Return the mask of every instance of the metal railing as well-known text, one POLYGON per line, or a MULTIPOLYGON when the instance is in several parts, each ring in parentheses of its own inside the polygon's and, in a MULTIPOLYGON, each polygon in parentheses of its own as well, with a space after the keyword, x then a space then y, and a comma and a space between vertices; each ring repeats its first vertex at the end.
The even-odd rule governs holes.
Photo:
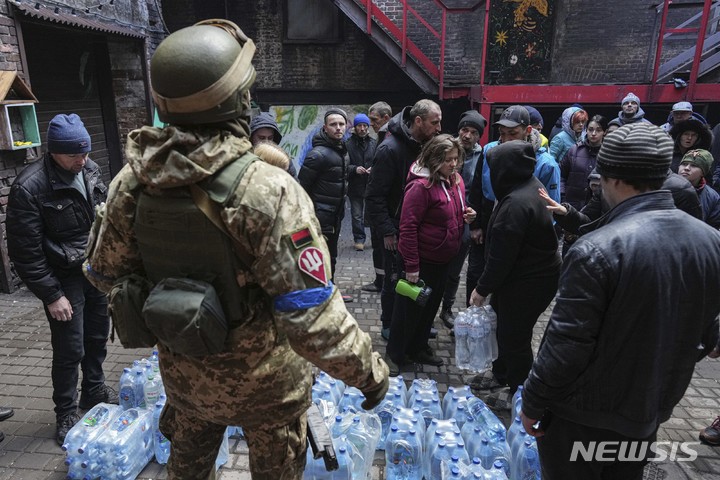
POLYGON ((364 7, 366 14, 366 33, 372 36, 372 26, 374 22, 384 29, 397 42, 401 49, 400 65, 405 68, 408 54, 438 83, 439 96, 442 100, 444 93, 444 81, 447 15, 457 13, 471 13, 486 1, 480 0, 468 7, 450 7, 440 0, 433 0, 434 4, 440 9, 441 23, 440 31, 431 25, 417 10, 410 6, 408 0, 396 0, 402 7, 401 21, 399 25, 376 5, 373 0, 355 0, 355 2, 364 7), (419 46, 408 37, 408 15, 416 19, 439 43, 439 60, 437 64, 427 56, 419 46))

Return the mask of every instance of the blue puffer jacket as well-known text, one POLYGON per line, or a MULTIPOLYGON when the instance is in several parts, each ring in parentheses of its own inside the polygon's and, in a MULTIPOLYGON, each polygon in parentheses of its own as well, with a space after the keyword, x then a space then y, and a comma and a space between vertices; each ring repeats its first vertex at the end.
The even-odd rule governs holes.
POLYGON ((582 109, 575 107, 570 107, 565 109, 562 115, 562 131, 552 138, 549 147, 549 152, 559 164, 568 152, 578 141, 584 137, 584 131, 577 135, 572 128, 572 122, 574 115, 582 109))

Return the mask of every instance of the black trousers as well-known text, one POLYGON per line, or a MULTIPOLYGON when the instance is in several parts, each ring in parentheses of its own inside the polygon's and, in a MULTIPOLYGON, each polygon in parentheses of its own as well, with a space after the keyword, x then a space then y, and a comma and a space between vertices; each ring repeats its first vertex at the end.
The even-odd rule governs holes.
POLYGON ((382 329, 390 328, 392 322, 395 299, 395 287, 401 268, 398 261, 399 257, 399 253, 388 250, 384 248, 384 238, 383 240, 383 262, 385 275, 383 281, 381 296, 381 309, 382 307, 381 317, 382 329))
POLYGON ((468 305, 471 294, 475 287, 484 270, 485 264, 485 244, 477 244, 470 239, 469 245, 468 264, 466 275, 466 305, 468 305))
POLYGON ((656 440, 657 429, 647 437, 640 439, 634 439, 613 431, 585 426, 554 416, 545 431, 545 435, 537 440, 541 463, 543 480, 562 480, 571 479, 594 480, 642 480, 644 467, 647 463, 647 457, 652 455, 649 444, 656 440), (575 451, 575 461, 571 461, 575 442, 582 442, 583 446, 582 450, 596 453, 599 442, 611 442, 612 449, 627 448, 626 452, 632 452, 619 455, 606 450, 603 456, 608 461, 598 461, 596 456, 593 461, 588 461, 575 451), (616 442, 648 442, 644 446, 628 444, 624 445, 616 442), (628 461, 627 457, 637 457, 641 460, 628 461), (639 454, 644 448, 647 454, 643 456, 639 454), (624 457, 625 461, 618 461, 618 457, 624 457), (592 444, 595 448, 591 449, 592 444))
MULTIPOLYGON (((377 281, 378 277, 384 276, 385 272, 384 268, 384 238, 378 233, 376 229, 372 228, 370 230, 371 235, 372 257, 376 281, 377 281)), ((382 286, 378 284, 378 286, 382 286)))
POLYGON ((497 315, 497 328, 498 358, 493 364, 493 373, 500 382, 508 384, 512 393, 525 381, 532 365, 533 357, 531 344, 534 325, 539 317, 546 309, 556 294, 558 279, 558 274, 550 276, 512 281, 508 282, 500 289, 492 295, 491 304, 497 315))
POLYGON ((428 341, 433 322, 442 300, 447 274, 448 264, 431 264, 420 260, 420 279, 433 290, 425 306, 421 308, 413 299, 397 294, 395 300, 389 339, 386 350, 390 359, 399 364, 403 364, 406 356, 413 356, 429 347, 428 341))
POLYGON ((460 280, 461 271, 467 257, 471 242, 469 234, 463 236, 462 242, 458 253, 449 263, 448 268, 447 279, 442 304, 443 309, 450 309, 454 304, 460 280))
POLYGON ((46 306, 45 310, 50 328, 53 353, 51 373, 56 416, 60 418, 77 410, 77 385, 79 377, 78 365, 82 369, 83 377, 81 388, 87 395, 104 384, 105 378, 102 366, 107 354, 107 342, 110 325, 107 309, 107 296, 90 284, 82 274, 59 278, 65 296, 72 306, 73 312, 71 321, 58 321, 52 318, 46 306))

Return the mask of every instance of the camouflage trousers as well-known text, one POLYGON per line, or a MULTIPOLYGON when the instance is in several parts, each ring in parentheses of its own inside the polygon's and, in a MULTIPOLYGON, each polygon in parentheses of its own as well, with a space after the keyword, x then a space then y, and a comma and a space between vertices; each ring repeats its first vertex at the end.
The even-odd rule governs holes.
MULTIPOLYGON (((160 430, 171 442, 171 453, 167 466, 168 480, 202 479, 215 480, 215 461, 227 426, 211 423, 186 414, 167 403, 160 418, 160 430)), ((250 468, 253 480, 301 480, 305 466, 307 441, 306 436, 307 418, 305 414, 288 425, 280 427, 243 429, 248 446, 250 468)))

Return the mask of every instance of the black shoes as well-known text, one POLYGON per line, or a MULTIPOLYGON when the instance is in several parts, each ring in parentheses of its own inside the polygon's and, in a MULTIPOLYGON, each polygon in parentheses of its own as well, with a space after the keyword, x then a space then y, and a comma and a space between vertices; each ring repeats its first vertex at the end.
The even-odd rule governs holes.
POLYGON ((431 328, 430 330, 429 337, 430 339, 434 339, 437 338, 438 330, 434 328, 431 328))
POLYGON ((15 411, 11 408, 4 407, 0 407, 0 421, 3 421, 13 416, 15 411))
POLYGON ((57 419, 56 434, 56 440, 59 446, 63 445, 67 434, 72 428, 81 418, 75 413, 70 413, 57 419))
POLYGON ((720 446, 720 416, 718 416, 712 424, 701 431, 699 437, 702 442, 711 446, 720 446))
POLYGON ((91 394, 86 394, 84 391, 81 395, 79 406, 80 410, 89 410, 99 403, 118 404, 119 400, 117 392, 107 385, 103 384, 95 389, 91 394))
POLYGON ((389 327, 387 328, 382 328, 381 331, 381 336, 384 340, 389 341, 390 335, 390 329, 389 327))
POLYGON ((453 329, 456 315, 452 312, 452 308, 447 308, 443 307, 439 316, 440 319, 445 326, 445 327, 449 329, 453 329))
POLYGON ((487 390, 495 390, 501 387, 507 386, 507 384, 499 381, 495 376, 491 370, 486 371, 486 372, 479 374, 472 378, 469 384, 472 390, 486 391, 487 390))
POLYGON ((374 282, 365 285, 361 287, 361 290, 367 292, 371 292, 376 293, 381 291, 381 287, 380 287, 374 282))
POLYGON ((429 347, 411 356, 411 360, 416 363, 433 366, 441 366, 445 363, 441 358, 436 355, 430 347, 429 347))

